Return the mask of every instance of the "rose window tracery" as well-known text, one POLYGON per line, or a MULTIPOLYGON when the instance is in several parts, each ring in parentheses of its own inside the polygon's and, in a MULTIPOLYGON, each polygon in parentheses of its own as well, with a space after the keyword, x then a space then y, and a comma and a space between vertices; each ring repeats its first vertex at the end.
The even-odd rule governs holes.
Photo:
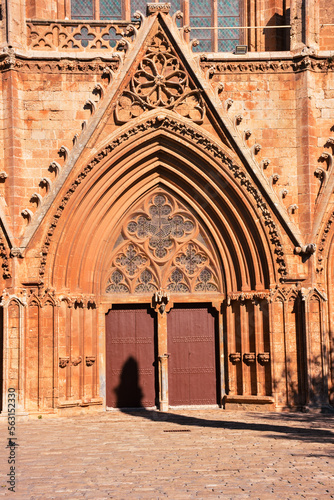
POLYGON ((127 229, 130 234, 135 236, 139 239, 143 239, 148 238, 150 250, 154 256, 160 259, 164 258, 167 254, 169 249, 173 246, 173 240, 182 238, 182 237, 191 233, 194 229, 194 224, 191 220, 179 215, 171 216, 172 208, 163 195, 156 195, 149 209, 149 217, 139 216, 137 220, 133 220, 128 224, 127 229))
POLYGON ((221 288, 216 270, 217 266, 212 249, 209 245, 209 240, 189 210, 169 194, 159 191, 145 199, 123 223, 121 234, 116 239, 114 254, 111 258, 112 270, 105 289, 106 293, 119 294, 125 293, 140 294, 152 294, 162 288, 174 293, 219 292, 221 288))
POLYGON ((169 106, 185 92, 188 85, 188 81, 187 74, 180 67, 178 59, 168 52, 166 53, 152 53, 147 55, 140 63, 138 69, 134 75, 132 81, 134 92, 139 96, 147 103, 152 106, 160 106, 164 107, 169 106))
POLYGON ((205 113, 204 102, 199 91, 191 86, 189 77, 178 57, 174 52, 164 33, 159 32, 153 36, 146 53, 132 77, 129 84, 116 104, 115 113, 116 122, 125 123, 131 119, 140 116, 144 111, 161 107, 172 110, 184 117, 189 118, 197 123, 202 123, 205 113))

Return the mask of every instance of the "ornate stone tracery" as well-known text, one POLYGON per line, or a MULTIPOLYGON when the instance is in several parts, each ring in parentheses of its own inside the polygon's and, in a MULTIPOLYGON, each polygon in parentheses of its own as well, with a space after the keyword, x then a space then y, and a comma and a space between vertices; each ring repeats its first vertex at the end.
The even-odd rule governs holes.
POLYGON ((198 90, 192 89, 189 77, 180 61, 163 32, 159 31, 152 38, 145 56, 140 62, 137 69, 132 77, 129 85, 117 102, 115 112, 115 116, 118 123, 124 123, 140 115, 146 110, 158 108, 163 108, 172 110, 184 117, 189 118, 197 123, 201 123, 205 115, 204 102, 198 90))
POLYGON ((196 220, 185 207, 172 196, 161 191, 147 197, 137 210, 129 216, 123 224, 122 231, 122 242, 116 245, 113 261, 113 269, 107 282, 106 293, 153 293, 161 287, 177 293, 204 292, 220 292, 216 261, 210 248, 206 248, 197 239, 202 231, 196 220), (129 287, 125 280, 130 283, 129 287))
POLYGON ((157 195, 152 201, 149 211, 148 217, 141 215, 135 220, 131 220, 126 229, 131 236, 135 236, 140 240, 148 239, 150 252, 157 258, 162 259, 166 257, 170 252, 173 245, 173 240, 181 238, 192 233, 194 229, 194 223, 189 219, 187 219, 181 215, 177 215, 171 216, 172 208, 170 204, 166 203, 166 197, 162 195, 157 195))

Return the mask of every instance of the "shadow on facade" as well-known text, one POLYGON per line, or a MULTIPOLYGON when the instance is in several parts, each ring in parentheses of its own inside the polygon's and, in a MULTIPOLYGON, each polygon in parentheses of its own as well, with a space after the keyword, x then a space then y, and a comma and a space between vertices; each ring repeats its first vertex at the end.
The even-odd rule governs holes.
MULTIPOLYGON (((265 40, 265 51, 283 51, 290 50, 290 32, 289 28, 267 28, 269 29, 264 28, 263 32, 265 40)), ((287 9, 285 14, 281 15, 276 13, 272 16, 266 26, 273 26, 290 25, 290 9, 287 9)))
POLYGON ((120 377, 120 382, 118 386, 115 390, 117 398, 117 408, 139 408, 143 406, 142 401, 143 393, 141 388, 139 385, 139 374, 138 363, 133 357, 129 357, 123 366, 122 371, 120 377))

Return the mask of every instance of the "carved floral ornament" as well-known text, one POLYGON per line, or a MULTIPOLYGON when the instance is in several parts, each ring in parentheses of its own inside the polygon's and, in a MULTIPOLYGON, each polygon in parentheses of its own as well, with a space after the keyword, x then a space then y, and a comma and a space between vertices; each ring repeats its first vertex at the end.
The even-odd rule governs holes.
POLYGON ((172 110, 184 117, 188 118, 197 123, 202 123, 205 113, 204 103, 199 90, 191 89, 188 75, 179 59, 174 53, 165 35, 160 30, 152 39, 145 56, 141 61, 130 81, 129 87, 125 90, 117 102, 115 110, 115 118, 118 123, 124 123, 139 116, 147 110, 162 108, 172 110))
POLYGON ((116 247, 114 257, 112 261, 112 269, 106 287, 106 293, 120 294, 127 293, 154 293, 161 288, 178 293, 205 292, 219 292, 221 288, 219 281, 216 262, 211 250, 205 246, 201 231, 194 217, 179 203, 171 196, 165 193, 159 192, 145 200, 139 209, 132 214, 128 220, 123 223, 122 234, 123 242, 116 247))

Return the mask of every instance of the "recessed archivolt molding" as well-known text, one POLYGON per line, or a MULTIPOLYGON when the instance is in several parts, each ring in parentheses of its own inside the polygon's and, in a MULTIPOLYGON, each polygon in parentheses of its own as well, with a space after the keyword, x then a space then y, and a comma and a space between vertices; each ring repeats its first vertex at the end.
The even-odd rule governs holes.
POLYGON ((229 158, 224 150, 206 136, 188 125, 166 115, 162 120, 156 116, 127 130, 117 137, 98 153, 86 166, 72 183, 72 184, 63 197, 53 217, 42 247, 42 258, 39 273, 41 277, 45 274, 46 261, 54 232, 68 202, 74 193, 87 176, 100 162, 108 160, 115 150, 120 147, 127 141, 137 135, 152 129, 158 128, 173 132, 186 138, 197 146, 203 149, 204 154, 211 154, 216 160, 220 160, 228 169, 243 191, 252 197, 258 210, 262 216, 269 233, 269 238, 274 247, 278 269, 282 280, 287 273, 287 269, 281 239, 278 228, 272 217, 267 205, 258 189, 243 169, 229 158))

